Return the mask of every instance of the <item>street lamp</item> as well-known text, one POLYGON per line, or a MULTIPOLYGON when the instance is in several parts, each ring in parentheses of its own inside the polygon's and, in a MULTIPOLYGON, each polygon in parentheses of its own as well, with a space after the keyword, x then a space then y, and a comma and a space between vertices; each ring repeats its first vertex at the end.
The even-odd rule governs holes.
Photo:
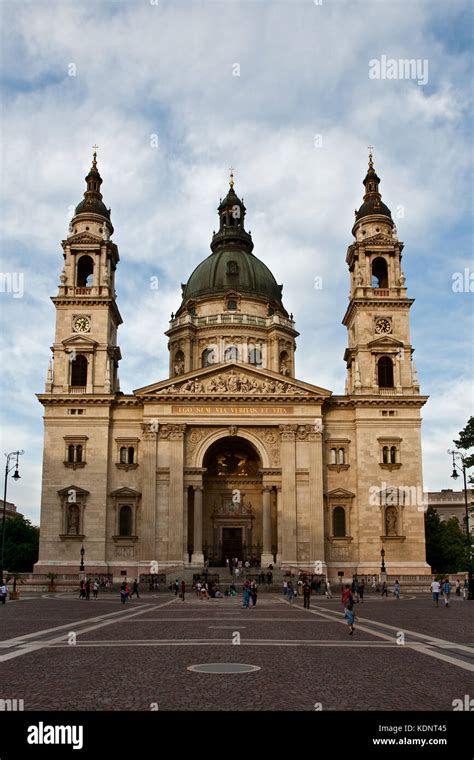
POLYGON ((80 568, 80 572, 85 572, 84 559, 85 550, 82 544, 80 552, 81 558, 80 568))
POLYGON ((386 569, 384 561, 385 553, 385 551, 383 547, 382 548, 380 553, 381 555, 381 573, 386 573, 386 569))
POLYGON ((467 490, 466 464, 465 459, 459 451, 455 450, 448 450, 448 453, 452 455, 453 465, 453 470, 451 478, 455 480, 459 477, 457 470, 463 473, 464 489, 464 496, 465 514, 464 519, 466 531, 466 535, 468 554, 468 600, 474 600, 474 582, 472 570, 472 553, 471 540, 469 526, 469 512, 467 490), (460 461, 461 465, 456 464, 456 459, 460 461))
POLYGON ((18 451, 9 453, 6 457, 7 457, 5 468, 4 493, 2 520, 2 534, 0 558, 0 580, 3 579, 4 551, 5 533, 7 486, 8 476, 12 469, 16 469, 12 477, 16 482, 21 477, 18 470, 18 464, 19 456, 24 454, 23 449, 18 451), (14 464, 10 465, 10 461, 13 457, 16 460, 14 464))

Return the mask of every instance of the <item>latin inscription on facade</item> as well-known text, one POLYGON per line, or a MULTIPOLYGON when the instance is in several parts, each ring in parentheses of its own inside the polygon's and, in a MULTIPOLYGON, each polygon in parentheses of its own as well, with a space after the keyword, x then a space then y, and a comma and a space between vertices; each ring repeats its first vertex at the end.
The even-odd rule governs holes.
POLYGON ((239 414, 257 415, 261 414, 280 415, 288 415, 294 413, 294 408, 290 406, 267 406, 259 405, 245 406, 221 405, 191 406, 172 405, 172 414, 222 414, 226 415, 239 414))

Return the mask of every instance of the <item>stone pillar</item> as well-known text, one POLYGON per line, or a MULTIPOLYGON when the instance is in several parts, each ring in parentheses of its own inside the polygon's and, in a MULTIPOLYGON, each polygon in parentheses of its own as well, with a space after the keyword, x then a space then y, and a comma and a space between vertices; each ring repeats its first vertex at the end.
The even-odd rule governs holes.
POLYGON ((282 560, 282 489, 280 485, 277 488, 277 564, 280 565, 282 560))
POLYGON ((183 491, 183 557, 185 564, 189 564, 188 543, 188 486, 184 486, 183 491))
POLYGON ((193 546, 192 565, 201 566, 204 564, 204 556, 202 550, 202 537, 203 515, 203 490, 202 486, 194 487, 194 537, 193 546))
POLYGON ((323 478, 322 433, 315 431, 311 426, 307 426, 310 430, 308 437, 310 447, 310 470, 309 483, 310 487, 309 512, 310 538, 310 564, 322 563, 315 568, 315 572, 326 574, 324 531, 324 511, 323 478))
POLYGON ((262 569, 268 567, 269 564, 273 564, 273 556, 271 552, 271 489, 268 487, 264 487, 262 492, 263 506, 263 551, 261 557, 261 565, 262 569))
POLYGON ((282 535, 281 560, 283 565, 295 565, 297 561, 296 532, 297 528, 296 517, 296 437, 297 425, 293 424, 279 425, 281 444, 282 480, 282 535))
POLYGON ((152 431, 149 423, 143 423, 142 428, 142 449, 140 466, 142 477, 142 484, 140 554, 141 562, 159 561, 160 558, 156 556, 155 534, 156 522, 156 480, 157 458, 157 433, 152 431))
POLYGON ((185 424, 168 426, 169 433, 168 437, 170 472, 169 494, 168 547, 168 561, 179 564, 183 562, 183 536, 184 532, 183 517, 184 462, 184 442, 185 424))

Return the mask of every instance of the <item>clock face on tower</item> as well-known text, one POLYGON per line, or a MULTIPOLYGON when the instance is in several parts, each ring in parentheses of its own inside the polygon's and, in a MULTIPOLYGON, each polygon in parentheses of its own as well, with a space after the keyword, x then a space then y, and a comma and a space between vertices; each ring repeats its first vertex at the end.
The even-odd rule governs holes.
POLYGON ((390 320, 385 318, 381 318, 376 320, 375 329, 376 333, 381 334, 386 334, 391 333, 391 325, 390 320))
POLYGON ((87 316, 77 316, 74 320, 73 327, 74 325, 74 331, 83 333, 84 332, 89 332, 91 328, 91 319, 87 316))

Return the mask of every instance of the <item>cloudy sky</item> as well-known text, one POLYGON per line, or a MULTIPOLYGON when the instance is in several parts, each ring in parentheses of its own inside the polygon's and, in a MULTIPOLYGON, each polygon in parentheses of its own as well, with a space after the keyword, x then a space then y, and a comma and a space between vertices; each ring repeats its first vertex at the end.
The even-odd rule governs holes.
POLYGON ((431 397, 423 412, 424 478, 429 490, 452 486, 447 449, 472 412, 472 293, 470 152, 472 148, 469 41, 473 10, 471 0, 408 0, 404 1, 304 0, 43 0, 17 2, 2 0, 2 64, 1 271, 23 277, 24 293, 0 292, 2 453, 23 448, 20 482, 10 484, 8 496, 28 518, 39 521, 42 444, 42 408, 33 394, 43 391, 56 314, 49 297, 56 294, 68 221, 84 190, 93 145, 97 143, 105 203, 110 207, 121 259, 117 280, 118 300, 124 323, 119 332, 121 388, 126 392, 166 377, 168 363, 165 330, 180 301, 180 284, 209 252, 210 238, 217 224, 216 205, 228 186, 228 167, 235 166, 236 191, 244 197, 256 252, 284 286, 284 306, 294 314, 298 330, 297 377, 339 393, 344 390, 346 333, 341 321, 346 308, 349 282, 345 259, 356 207, 361 203, 368 145, 372 144, 384 202, 392 209, 405 247, 403 263, 409 296, 416 299, 411 312, 412 338, 423 393, 431 397), (384 58, 418 60, 422 78, 371 78, 371 61, 384 58), (455 273, 463 273, 462 290, 452 291, 455 273), (159 277, 159 290, 149 288, 152 277, 159 277), (322 289, 314 289, 315 277, 322 277, 322 289))

